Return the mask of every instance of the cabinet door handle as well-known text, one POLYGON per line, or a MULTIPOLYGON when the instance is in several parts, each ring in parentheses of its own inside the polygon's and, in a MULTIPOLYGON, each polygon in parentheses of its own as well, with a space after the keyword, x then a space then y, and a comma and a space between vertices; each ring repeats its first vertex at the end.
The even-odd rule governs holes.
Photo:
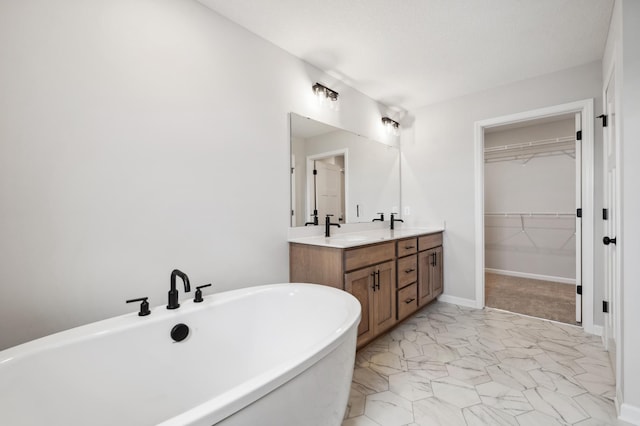
POLYGON ((416 270, 413 268, 408 268, 410 269, 406 269, 405 272, 406 273, 410 273, 416 270))
POLYGON ((431 266, 435 266, 435 253, 433 253, 430 255, 431 259, 430 264, 431 266))
MULTIPOLYGON (((378 291, 380 288, 380 272, 379 270, 376 272, 377 276, 377 282, 376 287, 378 291)), ((375 283, 375 280, 374 281, 375 283)))
POLYGON ((372 272, 371 275, 373 277, 373 281, 372 288, 375 293, 376 289, 376 272, 372 272))
POLYGON ((404 303, 408 304, 416 300, 414 299, 416 298, 411 298, 404 301, 406 302, 404 303))
POLYGON ((437 266, 437 253, 438 252, 434 253, 434 266, 437 266))

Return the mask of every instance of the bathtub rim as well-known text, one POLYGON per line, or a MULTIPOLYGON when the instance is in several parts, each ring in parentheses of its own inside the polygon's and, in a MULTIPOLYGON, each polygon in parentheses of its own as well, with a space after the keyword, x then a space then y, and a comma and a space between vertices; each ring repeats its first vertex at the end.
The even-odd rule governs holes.
MULTIPOLYGON (((286 363, 281 363, 253 378, 240 384, 221 395, 204 402, 157 425, 158 426, 174 426, 191 425, 204 420, 216 423, 221 421, 280 387, 317 363, 331 353, 345 341, 350 332, 355 333, 361 317, 361 306, 357 299, 349 293, 329 286, 307 283, 284 283, 258 287, 266 287, 265 291, 272 287, 295 285, 326 289, 325 291, 337 294, 348 295, 345 300, 356 309, 355 315, 350 311, 342 327, 300 353, 297 357, 288 359, 286 363), (252 388, 248 393, 245 388, 252 388)), ((356 348, 354 343, 354 353, 356 348)))
POLYGON ((186 314, 203 310, 262 292, 273 291, 293 286, 298 289, 308 288, 318 291, 339 295, 347 311, 342 323, 294 357, 289 358, 247 381, 241 383, 223 393, 159 423, 164 426, 183 425, 205 420, 215 423, 221 421, 250 404, 297 376, 333 351, 345 340, 349 332, 355 332, 361 317, 361 307, 356 298, 349 293, 332 287, 308 283, 277 283, 243 288, 207 295, 204 303, 194 303, 192 299, 181 301, 181 308, 177 310, 167 310, 164 304, 152 307, 152 316, 140 317, 134 312, 109 318, 58 332, 17 345, 0 351, 0 369, 9 368, 12 363, 26 360, 40 352, 89 341, 127 329, 134 329, 147 326, 154 323, 177 320, 186 314))

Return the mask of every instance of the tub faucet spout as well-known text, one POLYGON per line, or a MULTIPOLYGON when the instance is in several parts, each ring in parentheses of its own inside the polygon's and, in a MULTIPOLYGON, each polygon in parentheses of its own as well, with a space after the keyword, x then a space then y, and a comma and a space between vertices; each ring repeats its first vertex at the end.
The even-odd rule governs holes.
POLYGON ((181 278, 184 284, 184 288, 185 292, 190 292, 190 284, 188 276, 183 272, 179 270, 174 269, 171 274, 170 290, 168 293, 168 302, 167 309, 177 309, 180 305, 178 301, 178 291, 176 288, 176 276, 181 278))

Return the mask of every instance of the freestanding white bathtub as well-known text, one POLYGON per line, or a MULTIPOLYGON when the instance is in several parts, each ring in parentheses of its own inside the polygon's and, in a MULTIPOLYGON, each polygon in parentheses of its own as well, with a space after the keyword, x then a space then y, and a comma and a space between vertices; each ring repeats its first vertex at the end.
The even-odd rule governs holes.
POLYGON ((168 310, 163 306, 155 307, 149 316, 139 317, 135 312, 44 337, 0 352, 0 423, 8 425, 170 425, 281 426, 340 425, 347 402, 352 377, 360 303, 349 294, 330 287, 307 284, 274 284, 205 296, 205 302, 182 301, 180 309, 168 310), (170 330, 178 323, 185 323, 191 330, 186 340, 175 342, 170 336, 170 330))

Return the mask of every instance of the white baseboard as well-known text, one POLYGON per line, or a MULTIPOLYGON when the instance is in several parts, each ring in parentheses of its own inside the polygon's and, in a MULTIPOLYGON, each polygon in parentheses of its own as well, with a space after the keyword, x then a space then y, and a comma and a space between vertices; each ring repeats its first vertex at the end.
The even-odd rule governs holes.
POLYGON ((635 406, 625 403, 621 403, 618 419, 635 425, 640 425, 640 407, 635 406))
POLYGON ((529 273, 514 271, 503 270, 490 268, 485 268, 485 271, 491 273, 508 276, 533 279, 545 281, 551 281, 565 284, 569 284, 576 285, 576 280, 572 278, 559 277, 529 273))
POLYGON ((593 325, 592 329, 590 331, 584 330, 586 331, 597 336, 603 336, 603 330, 604 332, 603 326, 597 325, 593 325))
POLYGON ((443 294, 438 297, 438 300, 447 303, 449 303, 461 306, 473 308, 477 308, 477 304, 475 300, 471 299, 462 298, 445 294, 443 294))
POLYGON ((615 409, 616 407, 616 413, 620 414, 621 410, 621 401, 623 400, 621 392, 620 384, 616 382, 616 395, 614 399, 615 409))

